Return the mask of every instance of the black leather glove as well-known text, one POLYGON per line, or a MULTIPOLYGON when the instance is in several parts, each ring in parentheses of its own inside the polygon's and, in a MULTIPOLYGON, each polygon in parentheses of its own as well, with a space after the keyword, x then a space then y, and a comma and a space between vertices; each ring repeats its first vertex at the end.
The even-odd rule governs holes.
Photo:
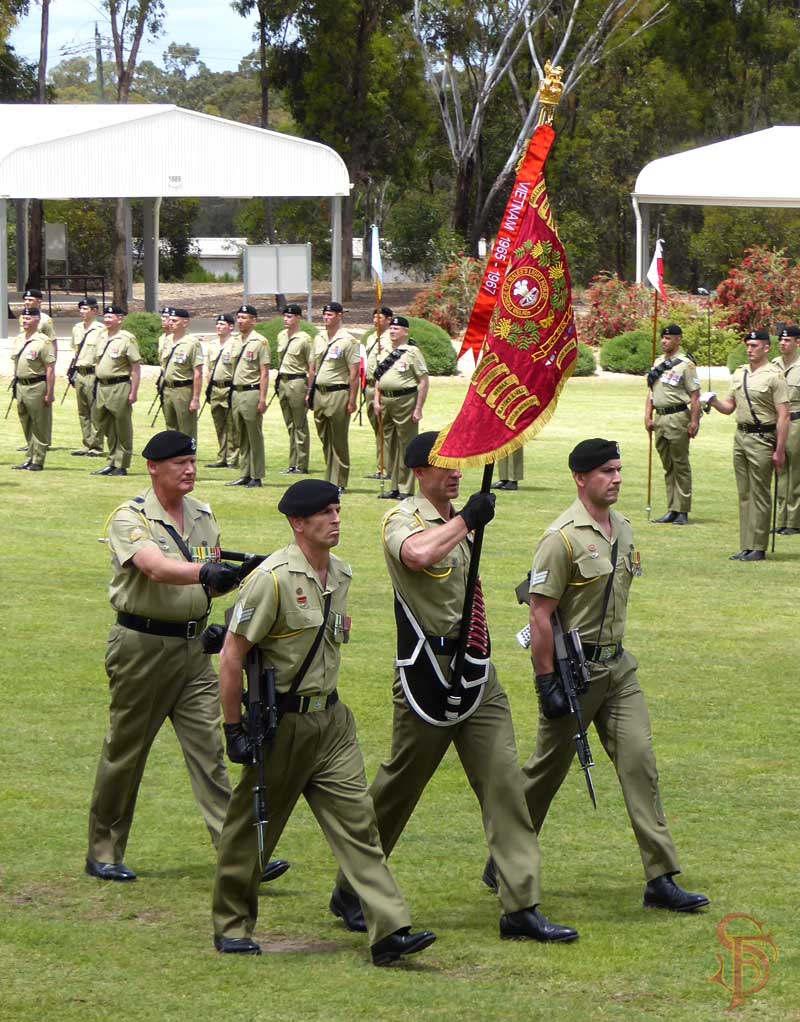
POLYGON ((207 655, 216 654, 220 652, 222 648, 227 630, 225 626, 220 624, 210 624, 202 633, 200 637, 202 649, 207 655))
POLYGON ((252 762, 250 741, 241 721, 231 724, 224 723, 223 728, 226 741, 226 750, 228 758, 234 763, 248 765, 252 762))
POLYGON ((535 684, 541 710, 544 717, 550 721, 568 715, 570 711, 568 702, 562 686, 553 672, 535 676, 535 684))
POLYGON ((478 526, 487 524, 494 518, 496 495, 487 493, 479 492, 472 495, 458 514, 462 516, 467 525, 469 531, 473 531, 478 526))
POLYGON ((264 555, 255 555, 245 559, 237 570, 239 581, 241 581, 261 564, 266 559, 264 555))
POLYGON ((239 581, 239 569, 225 562, 206 562, 201 566, 199 578, 201 584, 208 589, 220 595, 227 593, 238 587, 239 581))

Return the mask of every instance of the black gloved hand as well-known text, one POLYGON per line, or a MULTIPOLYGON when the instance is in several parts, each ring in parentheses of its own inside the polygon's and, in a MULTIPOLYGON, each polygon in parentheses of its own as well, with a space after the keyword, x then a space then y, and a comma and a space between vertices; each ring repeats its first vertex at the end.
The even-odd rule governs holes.
POLYGON ((227 593, 238 587, 239 581, 239 569, 225 562, 206 562, 200 568, 199 581, 203 586, 219 595, 227 593))
POLYGON ((239 581, 241 581, 261 564, 266 558, 264 555, 254 555, 245 559, 237 570, 239 581))
POLYGON ((224 723, 223 728, 226 741, 226 750, 228 758, 235 763, 248 765, 252 762, 250 740, 241 722, 230 724, 224 723))
POLYGON ((221 624, 211 624, 202 632, 200 637, 202 649, 207 655, 216 654, 221 651, 227 631, 226 627, 221 624))
POLYGON ((570 711, 569 704, 563 689, 555 674, 551 672, 535 676, 535 684, 542 714, 546 719, 551 720, 566 716, 570 711))
POLYGON ((487 524, 494 518, 496 495, 487 493, 479 492, 472 495, 458 514, 463 517, 469 531, 473 531, 477 526, 487 524))

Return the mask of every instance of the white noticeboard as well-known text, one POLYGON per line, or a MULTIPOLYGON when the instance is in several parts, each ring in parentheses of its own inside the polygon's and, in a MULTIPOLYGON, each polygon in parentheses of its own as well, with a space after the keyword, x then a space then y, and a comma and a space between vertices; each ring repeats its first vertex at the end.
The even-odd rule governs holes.
POLYGON ((257 294, 307 294, 306 319, 312 320, 311 298, 312 284, 311 271, 312 247, 310 243, 300 244, 266 245, 246 245, 243 251, 243 289, 245 298, 257 294))
POLYGON ((45 223, 45 243, 46 259, 50 260, 67 261, 67 241, 66 224, 60 223, 45 223))

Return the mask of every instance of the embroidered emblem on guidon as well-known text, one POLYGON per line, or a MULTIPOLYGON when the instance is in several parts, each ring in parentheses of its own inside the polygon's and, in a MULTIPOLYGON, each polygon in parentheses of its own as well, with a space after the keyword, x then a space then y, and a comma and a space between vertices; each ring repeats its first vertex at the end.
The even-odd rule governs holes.
MULTIPOLYGON (((477 652, 468 645, 465 658, 464 675, 459 685, 453 686, 444 674, 435 650, 407 605, 395 591, 394 607, 397 631, 397 654, 396 663, 405 697, 411 709, 424 721, 435 726, 451 726, 469 717, 479 706, 489 674, 490 657, 477 652)), ((443 654, 449 656, 448 677, 453 668, 455 641, 443 654)))

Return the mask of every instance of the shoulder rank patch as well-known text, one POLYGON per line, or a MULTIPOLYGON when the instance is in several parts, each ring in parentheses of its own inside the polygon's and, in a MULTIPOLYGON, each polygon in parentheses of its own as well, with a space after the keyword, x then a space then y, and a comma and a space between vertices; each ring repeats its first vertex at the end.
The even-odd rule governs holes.
POLYGON ((234 612, 234 620, 236 625, 249 621, 254 615, 255 611, 255 607, 245 608, 243 604, 238 603, 234 612))
POLYGON ((549 576, 549 569, 543 569, 543 570, 532 572, 530 578, 530 589, 532 590, 534 586, 543 585, 549 576))

